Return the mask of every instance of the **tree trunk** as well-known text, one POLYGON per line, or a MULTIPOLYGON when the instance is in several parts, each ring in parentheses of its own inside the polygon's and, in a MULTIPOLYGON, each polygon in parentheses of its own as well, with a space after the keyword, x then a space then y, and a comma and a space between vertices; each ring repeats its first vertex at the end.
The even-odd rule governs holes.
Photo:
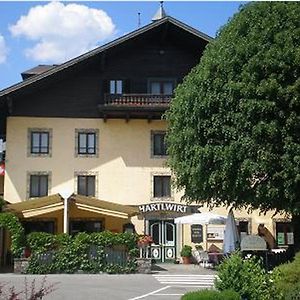
POLYGON ((294 234, 294 246, 295 252, 296 252, 300 251, 300 214, 297 214, 292 216, 292 222, 294 234))

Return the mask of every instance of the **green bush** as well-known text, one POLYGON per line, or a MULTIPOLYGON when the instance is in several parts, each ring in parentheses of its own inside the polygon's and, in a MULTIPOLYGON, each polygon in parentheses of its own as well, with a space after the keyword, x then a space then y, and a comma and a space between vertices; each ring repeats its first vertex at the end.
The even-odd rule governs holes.
POLYGON ((14 256, 19 258, 22 254, 23 250, 25 246, 25 236, 24 229, 21 224, 18 218, 18 217, 13 214, 8 212, 9 213, 0 213, 0 227, 4 227, 5 228, 10 232, 11 236, 11 250, 14 256))
POLYGON ((215 281, 216 288, 221 291, 231 289, 237 292, 243 299, 254 300, 269 300, 280 299, 275 287, 274 282, 273 275, 268 274, 262 266, 260 260, 254 256, 248 259, 243 259, 239 253, 235 253, 228 258, 224 260, 218 268, 218 277, 215 281))
POLYGON ((31 251, 40 253, 51 250, 55 247, 55 236, 51 234, 43 232, 33 232, 29 234, 28 234, 26 238, 27 242, 27 246, 31 249, 31 251))
POLYGON ((210 290, 206 290, 208 289, 194 292, 190 292, 184 295, 181 299, 184 300, 241 300, 241 299, 240 295, 236 292, 231 290, 225 290, 221 292, 220 291, 210 290))
POLYGON ((28 244, 32 252, 27 273, 41 274, 48 273, 73 273, 79 270, 88 273, 97 273, 101 272, 114 273, 129 273, 135 271, 136 267, 136 263, 135 259, 137 251, 137 236, 129 233, 114 233, 106 231, 105 232, 88 234, 86 233, 80 233, 73 237, 65 234, 55 235, 44 233, 31 233, 28 237, 28 244), (125 264, 120 264, 117 262, 114 264, 107 262, 106 255, 107 249, 119 247, 127 251, 127 260, 125 264))
POLYGON ((180 253, 181 257, 191 257, 192 255, 192 247, 188 245, 184 245, 180 253))
MULTIPOLYGON (((282 294, 284 299, 286 298, 288 294, 300 287, 300 252, 298 253, 297 253, 293 262, 284 264, 274 269, 274 272, 278 274, 278 275, 275 280, 275 283, 277 288, 282 294)), ((292 299, 294 298, 290 298, 288 299, 292 299)))
POLYGON ((284 295, 284 299, 287 300, 300 300, 300 284, 294 286, 284 295))

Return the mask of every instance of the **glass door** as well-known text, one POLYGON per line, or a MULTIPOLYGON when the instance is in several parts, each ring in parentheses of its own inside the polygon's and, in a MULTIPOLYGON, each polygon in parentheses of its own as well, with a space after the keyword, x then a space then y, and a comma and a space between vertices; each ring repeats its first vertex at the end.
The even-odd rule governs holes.
POLYGON ((161 247, 162 243, 162 225, 160 221, 149 221, 150 227, 149 233, 153 240, 153 244, 151 246, 151 258, 160 261, 162 260, 162 254, 161 256, 162 251, 161 247))
POLYGON ((149 233, 152 237, 153 243, 151 246, 151 258, 156 260, 162 262, 173 260, 176 258, 176 227, 173 220, 149 220, 149 233))
POLYGON ((164 235, 164 259, 165 261, 172 260, 176 258, 175 239, 175 235, 176 229, 175 225, 173 221, 163 221, 164 235))

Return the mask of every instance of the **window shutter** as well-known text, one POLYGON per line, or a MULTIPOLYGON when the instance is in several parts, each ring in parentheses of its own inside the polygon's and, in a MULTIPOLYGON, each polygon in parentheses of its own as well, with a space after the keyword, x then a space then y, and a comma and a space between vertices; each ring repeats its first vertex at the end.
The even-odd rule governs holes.
POLYGON ((123 88, 123 93, 127 94, 131 93, 131 86, 130 86, 131 84, 130 79, 125 79, 124 81, 123 79, 123 84, 124 90, 123 88))
POLYGON ((109 93, 109 80, 105 79, 104 78, 102 85, 103 94, 105 94, 109 93))

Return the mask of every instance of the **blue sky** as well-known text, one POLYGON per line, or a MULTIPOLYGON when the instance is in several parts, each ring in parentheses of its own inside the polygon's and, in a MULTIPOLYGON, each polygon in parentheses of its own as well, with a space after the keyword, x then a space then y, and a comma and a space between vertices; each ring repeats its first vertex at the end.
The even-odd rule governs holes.
MULTIPOLYGON (((141 12, 141 26, 148 24, 159 7, 159 2, 117 2, 113 1, 101 2, 62 2, 58 3, 40 2, 0 2, 0 90, 22 80, 19 73, 39 64, 45 64, 60 63, 117 37, 136 29, 138 22, 138 12, 141 12)), ((238 9, 242 2, 179 2, 165 1, 164 6, 167 14, 211 36, 215 36, 216 32, 238 9)))

